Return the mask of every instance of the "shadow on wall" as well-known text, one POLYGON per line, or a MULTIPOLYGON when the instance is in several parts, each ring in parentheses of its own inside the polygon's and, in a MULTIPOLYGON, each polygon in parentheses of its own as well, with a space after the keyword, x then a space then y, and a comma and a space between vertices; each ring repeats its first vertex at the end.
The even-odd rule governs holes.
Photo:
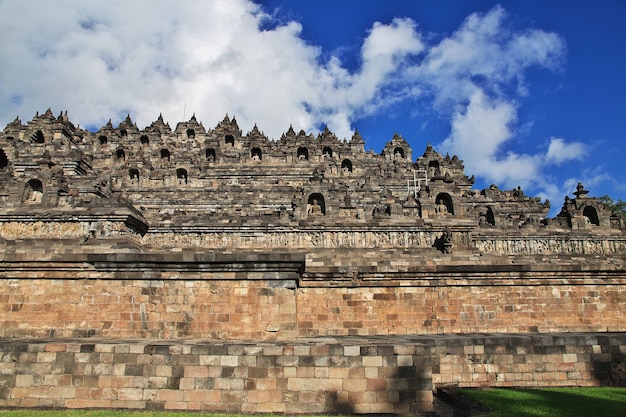
POLYGON ((429 358, 413 356, 417 364, 412 366, 378 367, 378 377, 366 378, 365 383, 365 390, 357 390, 359 382, 357 377, 354 387, 348 387, 348 390, 339 392, 333 391, 326 392, 325 399, 325 413, 346 415, 363 414, 394 414, 398 415, 417 414, 432 411, 433 401, 433 394, 432 373, 429 358))
POLYGON ((591 354, 591 370, 593 379, 603 386, 626 387, 626 346, 622 344, 624 341, 609 335, 605 336, 598 335, 597 338, 597 344, 592 346, 593 350, 591 354))
POLYGON ((343 398, 339 398, 340 394, 336 391, 327 391, 325 395, 325 412, 334 414, 343 415, 354 415, 355 413, 354 407, 347 401, 343 398))

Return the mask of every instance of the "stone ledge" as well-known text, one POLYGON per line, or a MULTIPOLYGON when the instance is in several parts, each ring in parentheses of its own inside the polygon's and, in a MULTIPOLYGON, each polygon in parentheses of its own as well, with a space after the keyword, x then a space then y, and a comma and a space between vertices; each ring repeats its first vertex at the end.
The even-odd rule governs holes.
POLYGON ((145 353, 162 354, 168 351, 180 353, 188 349, 202 349, 202 346, 211 346, 218 354, 227 354, 231 346, 241 346, 242 352, 248 349, 250 353, 273 347, 296 346, 308 346, 306 353, 312 355, 329 353, 325 351, 310 350, 314 346, 373 346, 412 345, 425 347, 503 344, 520 345, 528 344, 555 345, 563 345, 577 343, 592 345, 602 342, 612 345, 626 344, 626 332, 554 332, 550 333, 494 333, 430 334, 382 335, 361 336, 357 335, 308 337, 302 337, 280 340, 243 340, 171 339, 131 338, 125 339, 96 337, 80 338, 0 338, 0 346, 13 346, 21 352, 24 345, 49 345, 57 347, 48 349, 58 350, 60 345, 78 345, 82 346, 105 345, 142 345, 147 347, 145 353))

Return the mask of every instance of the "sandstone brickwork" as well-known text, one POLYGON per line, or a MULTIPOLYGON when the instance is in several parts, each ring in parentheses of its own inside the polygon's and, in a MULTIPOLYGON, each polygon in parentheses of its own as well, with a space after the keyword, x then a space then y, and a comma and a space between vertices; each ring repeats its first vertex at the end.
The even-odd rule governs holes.
MULTIPOLYGON (((290 129, 277 140, 268 139, 257 126, 245 135, 230 116, 208 130, 195 117, 172 128, 160 117, 141 131, 129 116, 115 128, 111 122, 94 132, 76 127, 66 115, 46 112, 25 123, 17 119, 0 132, 0 337, 64 340, 82 338, 114 339, 218 341, 296 347, 300 338, 401 338, 413 335, 476 334, 625 333, 626 225, 579 183, 556 217, 549 219, 550 202, 524 194, 522 189, 502 190, 496 184, 478 191, 458 156, 441 155, 428 143, 418 155, 398 133, 393 136, 380 154, 365 150, 365 142, 358 132, 345 141, 326 129, 316 136, 290 129)), ((203 409, 189 385, 147 399, 149 386, 117 386, 112 377, 169 378, 138 367, 145 358, 135 357, 129 362, 113 360, 115 372, 95 383, 92 374, 59 394, 69 402, 53 402, 22 392, 22 398, 4 405, 141 407, 156 403, 182 409, 203 409), (96 395, 105 403, 81 402, 96 395)), ((427 355, 442 366, 432 375, 436 384, 492 385, 512 381, 527 386, 530 370, 500 368, 479 356, 476 363, 435 349, 427 355), (485 364, 494 376, 482 377, 485 364)), ((257 392, 234 394, 237 383, 223 393, 205 389, 207 410, 248 412, 246 404, 268 404, 256 410, 283 412, 327 412, 326 405, 290 410, 294 394, 313 382, 294 380, 272 394, 257 392)), ((409 412, 403 394, 386 392, 388 402, 382 402, 375 388, 358 398, 359 412, 409 412)), ((299 363, 294 370, 333 380, 332 388, 305 394, 306 403, 343 403, 351 394, 329 374, 336 371, 304 370, 299 363)), ((567 384, 591 384, 600 381, 590 370, 563 365, 567 384)), ((41 377, 16 376, 5 385, 39 390, 41 377)), ((83 341, 66 345, 77 362, 83 341)), ((357 382, 367 387, 391 384, 378 375, 376 382, 357 382)), ((588 354, 554 348, 557 355, 588 354)), ((563 363, 573 363, 573 356, 561 357, 563 363)), ((108 356, 88 359, 109 363, 108 356)), ((60 360, 43 355, 46 364, 60 360)), ((541 381, 554 381, 555 374, 541 381)))
POLYGON ((613 334, 568 333, 553 335, 513 335, 419 336, 364 338, 357 337, 301 339, 297 342, 228 343, 212 342, 84 340, 3 340, 0 344, 0 407, 122 408, 146 410, 181 410, 232 413, 277 413, 300 414, 330 413, 353 414, 422 414, 433 409, 433 387, 457 386, 468 387, 494 386, 511 387, 625 385, 626 381, 626 336, 613 334))
POLYGON ((464 337, 434 337, 431 341, 433 357, 433 383, 439 386, 486 387, 548 387, 571 386, 626 386, 626 347, 624 333, 571 333, 511 335, 468 335, 464 337))
POLYGON ((174 341, 153 343, 79 342, 73 341, 51 342, 13 341, 0 344, 0 407, 119 408, 161 410, 186 410, 237 413, 280 413, 299 414, 332 413, 355 414, 411 414, 432 409, 432 371, 430 347, 400 341, 334 340, 330 339, 323 343, 304 340, 298 343, 190 343, 182 344, 174 341))

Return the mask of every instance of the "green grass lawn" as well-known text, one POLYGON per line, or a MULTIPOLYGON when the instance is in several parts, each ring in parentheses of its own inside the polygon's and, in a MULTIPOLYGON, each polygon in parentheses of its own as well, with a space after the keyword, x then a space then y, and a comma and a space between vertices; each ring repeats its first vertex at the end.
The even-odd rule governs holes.
POLYGON ((489 417, 602 417, 606 416, 615 417, 626 417, 626 388, 543 388, 526 390, 514 389, 462 389, 458 392, 494 412, 489 417))
MULTIPOLYGON (((489 417, 626 417, 626 388, 542 388, 540 389, 459 389, 458 393, 462 394, 485 407, 493 411, 489 417)), ((156 412, 108 410, 0 410, 0 417, 142 417, 191 417, 206 416, 225 417, 223 415, 175 412, 156 412)))

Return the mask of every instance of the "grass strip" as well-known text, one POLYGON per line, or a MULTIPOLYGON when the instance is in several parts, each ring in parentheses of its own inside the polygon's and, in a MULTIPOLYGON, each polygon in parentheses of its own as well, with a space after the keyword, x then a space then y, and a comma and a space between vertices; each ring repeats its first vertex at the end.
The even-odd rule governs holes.
POLYGON ((485 389, 459 389, 458 392, 487 408, 494 411, 489 417, 594 417, 601 416, 626 417, 626 388, 587 388, 578 387, 574 388, 507 389, 503 388, 485 389))

